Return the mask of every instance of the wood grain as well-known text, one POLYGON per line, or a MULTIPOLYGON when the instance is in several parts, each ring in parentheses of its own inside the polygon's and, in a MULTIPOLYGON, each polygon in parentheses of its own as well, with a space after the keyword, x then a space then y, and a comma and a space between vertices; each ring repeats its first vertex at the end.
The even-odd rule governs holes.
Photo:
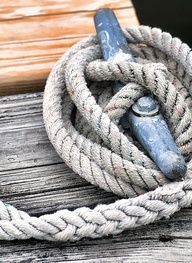
MULTIPOLYGON (((3 0, 0 4, 0 95, 30 92, 43 90, 47 76, 56 60, 70 47, 82 38, 95 32, 93 21, 94 10, 102 6, 103 1, 85 1, 85 5, 83 1, 59 1, 61 0, 39 1, 39 6, 36 0, 25 1, 23 0, 17 1, 7 0, 3 0), (83 7, 87 9, 82 11, 83 7)), ((106 0, 104 5, 118 10, 114 11, 123 27, 138 24, 135 12, 130 1, 116 1, 111 2, 106 0)))
POLYGON ((0 20, 6 20, 22 18, 31 16, 50 15, 57 14, 61 14, 77 12, 81 12, 97 10, 100 6, 114 9, 132 7, 132 3, 131 0, 104 0, 106 1, 100 0, 95 1, 85 0, 69 0, 71 1, 63 0, 51 0, 47 1, 43 0, 16 0, 18 1, 12 0, 1 0, 0 5, 0 20))
POLYGON ((44 212, 50 212, 54 209, 70 207, 69 208, 81 206, 81 204, 92 206, 104 200, 108 202, 117 199, 113 194, 102 191, 88 183, 73 172, 66 166, 57 154, 49 141, 44 127, 42 115, 42 93, 5 97, 0 97, 0 142, 1 146, 0 157, 0 198, 9 202, 26 211, 30 211, 33 214, 38 214, 44 212))
MULTIPOLYGON (((21 19, 15 20, 11 20, 0 22, 0 45, 4 44, 17 43, 22 43, 31 41, 50 40, 54 39, 55 41, 62 38, 67 39, 78 37, 84 37, 91 33, 95 32, 93 18, 95 12, 89 11, 91 12, 82 12, 66 14, 59 14, 47 16, 41 16, 29 17, 21 19)), ((116 10, 116 14, 120 21, 122 27, 132 24, 135 19, 135 14, 133 8, 126 8, 124 9, 116 10)))
MULTIPOLYGON (((67 208, 72 209, 81 206, 87 206, 92 207, 99 203, 110 203, 118 198, 114 195, 103 191, 91 185, 69 169, 58 156, 49 142, 44 128, 42 116, 42 93, 36 93, 2 97, 0 99, 0 198, 7 202, 15 205, 19 208, 29 212, 32 215, 40 215, 43 213, 50 213, 58 209, 67 208)), ((10 242, 0 241, 0 262, 5 263, 43 263, 68 262, 73 263, 77 262, 86 263, 175 263, 181 262, 191 263, 192 253, 192 208, 184 209, 167 220, 162 220, 157 223, 141 227, 137 229, 125 232, 119 235, 112 237, 111 236, 97 240, 86 239, 75 243, 54 243, 34 240, 24 241, 14 241, 10 242)))
POLYGON ((8 45, 4 45, 0 46, 0 95, 9 94, 32 92, 44 89, 45 82, 50 70, 56 61, 67 49, 82 38, 73 38, 71 39, 62 39, 42 41, 34 42, 20 43, 8 45))

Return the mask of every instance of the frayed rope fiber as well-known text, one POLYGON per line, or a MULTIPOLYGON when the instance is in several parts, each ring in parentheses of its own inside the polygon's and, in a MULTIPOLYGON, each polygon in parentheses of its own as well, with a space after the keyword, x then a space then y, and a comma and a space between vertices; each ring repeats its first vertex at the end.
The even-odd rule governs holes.
POLYGON ((83 206, 73 211, 61 210, 53 214, 49 214, 38 217, 31 217, 27 213, 18 210, 12 206, 0 203, 0 239, 6 240, 35 238, 56 241, 72 241, 87 237, 96 238, 121 232, 126 229, 132 228, 151 223, 163 217, 169 218, 172 214, 184 207, 190 206, 192 202, 192 94, 192 51, 186 44, 159 29, 142 26, 135 28, 128 28, 124 32, 132 52, 136 58, 136 63, 123 61, 103 62, 96 36, 92 36, 78 43, 67 52, 55 65, 47 81, 44 94, 43 110, 45 126, 50 140, 65 163, 81 176, 91 183, 125 198, 108 205, 99 205, 92 209, 83 206), (125 133, 119 123, 120 119, 136 100, 149 92, 153 93, 159 102, 164 116, 176 142, 187 162, 188 171, 185 180, 178 182, 169 182, 138 144, 129 134, 125 133), (128 83, 113 97, 112 84, 116 79, 128 83))

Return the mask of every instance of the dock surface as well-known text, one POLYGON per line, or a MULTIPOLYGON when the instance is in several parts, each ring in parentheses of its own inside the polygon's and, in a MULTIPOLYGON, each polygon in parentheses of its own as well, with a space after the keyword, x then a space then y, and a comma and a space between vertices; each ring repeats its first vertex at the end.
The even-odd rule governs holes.
POLYGON ((1 0, 0 3, 0 95, 12 94, 28 92, 42 91, 47 77, 51 68, 57 59, 71 46, 83 38, 91 34, 95 34, 93 16, 96 10, 101 7, 109 7, 114 9, 122 27, 139 24, 134 9, 130 0, 96 0, 92 1, 88 0, 18 0, 1 0))
MULTIPOLYGON (((138 24, 132 4, 129 0, 105 1, 105 6, 101 0, 96 1, 34 0, 1 0, 0 5, 0 146, 0 199, 15 206, 19 209, 26 211, 31 215, 38 216, 65 208, 72 209, 82 206, 92 207, 101 203, 109 203, 119 199, 115 195, 106 192, 90 184, 79 176, 66 166, 57 154, 49 141, 44 127, 42 113, 42 93, 46 79, 54 63, 70 46, 86 36, 95 33, 92 16, 98 7, 110 7, 114 9, 122 27, 138 24)), ((0 263, 31 263, 48 262, 53 263, 57 262, 110 263, 151 263, 164 262, 168 263, 185 262, 192 263, 192 208, 182 210, 168 220, 162 220, 157 223, 124 232, 119 235, 106 237, 102 239, 87 239, 72 243, 56 243, 36 240, 20 241, 0 241, 0 263)))

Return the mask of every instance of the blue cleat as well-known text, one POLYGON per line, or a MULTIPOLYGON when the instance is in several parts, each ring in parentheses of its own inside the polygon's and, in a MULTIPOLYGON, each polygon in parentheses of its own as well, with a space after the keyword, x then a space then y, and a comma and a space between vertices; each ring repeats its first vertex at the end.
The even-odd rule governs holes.
MULTIPOLYGON (((159 106, 157 101, 151 96, 144 96, 138 100, 126 114, 123 118, 122 126, 128 126, 124 124, 126 119, 133 134, 166 177, 173 180, 183 177, 186 173, 187 167, 184 159, 176 145, 165 121, 159 111, 159 106)), ((98 10, 95 16, 94 21, 104 60, 108 61, 125 60, 133 63, 135 60, 130 50, 126 39, 121 29, 114 12, 111 9, 103 8, 98 10)), ((113 86, 114 93, 118 92, 125 84, 116 80, 113 86)))

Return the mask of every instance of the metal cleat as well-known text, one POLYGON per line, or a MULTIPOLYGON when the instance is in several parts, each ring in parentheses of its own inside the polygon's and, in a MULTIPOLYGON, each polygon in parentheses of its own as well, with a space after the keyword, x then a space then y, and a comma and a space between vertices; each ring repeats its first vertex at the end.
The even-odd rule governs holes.
MULTIPOLYGON (((124 128, 127 127, 127 122, 129 123, 130 129, 140 143, 162 172, 170 179, 177 179, 183 177, 187 171, 187 167, 184 159, 176 145, 165 121, 159 111, 159 106, 157 101, 151 96, 144 96, 138 100, 126 114, 121 118, 121 123, 124 128)), ((98 10, 95 16, 94 21, 104 60, 109 61, 119 61, 125 60, 133 63, 135 60, 130 50, 126 39, 114 13, 111 9, 103 8, 98 10)), ((125 84, 119 81, 116 81, 113 86, 114 93, 118 92, 125 84)))

